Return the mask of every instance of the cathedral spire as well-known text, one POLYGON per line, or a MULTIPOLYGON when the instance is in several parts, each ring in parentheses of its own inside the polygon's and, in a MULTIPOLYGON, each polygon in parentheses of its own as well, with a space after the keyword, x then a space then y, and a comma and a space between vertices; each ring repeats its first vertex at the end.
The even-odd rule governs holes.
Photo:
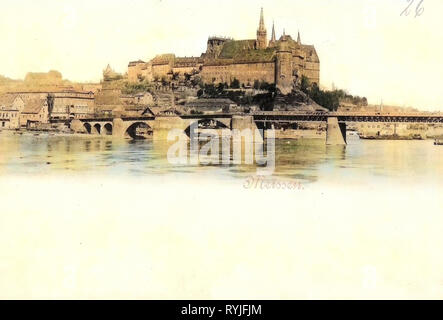
POLYGON ((262 31, 266 31, 265 27, 264 20, 263 8, 261 8, 260 20, 259 25, 259 29, 257 30, 262 31))
POLYGON ((265 49, 267 46, 267 33, 264 22, 263 8, 261 8, 260 18, 259 27, 257 31, 257 48, 260 49, 265 49))
POLYGON ((300 44, 301 44, 301 41, 300 32, 298 31, 297 43, 300 44))
POLYGON ((275 30, 274 26, 274 22, 273 20, 272 31, 271 41, 275 42, 276 41, 275 30))
POLYGON ((269 42, 269 47, 275 47, 276 43, 275 29, 274 25, 274 21, 273 20, 272 29, 272 33, 271 38, 269 42))

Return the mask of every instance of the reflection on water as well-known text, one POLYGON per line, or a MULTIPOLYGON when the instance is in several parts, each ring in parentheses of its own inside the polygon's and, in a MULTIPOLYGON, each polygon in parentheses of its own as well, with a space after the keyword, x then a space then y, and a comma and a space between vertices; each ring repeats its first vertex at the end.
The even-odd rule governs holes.
MULTIPOLYGON (((42 135, 36 136, 30 134, 14 135, 3 132, 0 136, 0 173, 4 175, 25 174, 60 174, 71 172, 116 175, 131 175, 143 177, 160 174, 208 174, 218 178, 244 178, 256 172, 255 165, 194 165, 190 164, 182 165, 170 164, 167 160, 168 145, 150 140, 118 140, 108 137, 42 135)), ((276 166, 274 175, 283 178, 297 179, 309 182, 328 180, 339 182, 366 182, 368 178, 405 179, 422 182, 430 180, 439 181, 443 176, 443 147, 433 145, 431 141, 371 141, 361 140, 352 136, 347 146, 326 146, 322 140, 307 141, 303 143, 293 140, 276 140, 276 166)))

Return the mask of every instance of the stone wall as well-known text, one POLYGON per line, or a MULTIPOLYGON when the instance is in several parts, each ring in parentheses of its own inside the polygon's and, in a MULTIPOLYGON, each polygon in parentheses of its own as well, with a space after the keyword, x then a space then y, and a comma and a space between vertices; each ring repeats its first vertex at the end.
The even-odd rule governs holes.
POLYGON ((193 72, 198 72, 198 67, 194 66, 189 66, 185 67, 175 67, 172 69, 173 73, 179 73, 179 76, 183 78, 185 73, 190 74, 195 73, 193 72))
POLYGON ((162 77, 166 77, 168 73, 172 70, 170 64, 160 64, 158 65, 153 65, 152 68, 152 73, 154 78, 157 77, 159 78, 159 81, 162 77))
POLYGON ((144 64, 136 64, 132 65, 129 65, 128 68, 128 81, 131 82, 137 82, 140 75, 141 77, 142 73, 142 69, 144 66, 144 64))
POLYGON ((235 78, 239 80, 241 84, 253 84, 255 80, 264 81, 270 83, 274 83, 275 79, 275 62, 265 62, 261 63, 244 63, 221 65, 204 65, 201 72, 201 78, 204 83, 211 83, 215 77, 215 83, 226 82, 229 84, 235 78))
POLYGON ((317 83, 319 86, 320 82, 320 63, 316 62, 305 62, 305 66, 303 70, 302 71, 302 75, 306 76, 309 79, 310 83, 317 83))

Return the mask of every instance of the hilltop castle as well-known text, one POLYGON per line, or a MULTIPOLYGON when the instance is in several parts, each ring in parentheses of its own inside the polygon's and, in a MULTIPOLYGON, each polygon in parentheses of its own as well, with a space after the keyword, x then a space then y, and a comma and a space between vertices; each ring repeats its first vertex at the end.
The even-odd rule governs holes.
POLYGON ((320 62, 314 46, 302 44, 299 32, 297 40, 293 40, 291 36, 284 33, 277 41, 273 24, 271 39, 267 41, 267 32, 264 21, 263 9, 261 9, 259 24, 256 39, 246 40, 235 40, 223 37, 210 37, 207 42, 207 50, 199 57, 177 57, 173 54, 166 54, 158 55, 147 63, 141 60, 130 62, 128 68, 128 81, 135 82, 145 80, 150 81, 175 77, 184 77, 198 74, 204 83, 230 83, 235 79, 239 80, 240 84, 251 85, 256 81, 266 82, 271 84, 275 84, 282 94, 290 93, 295 82, 305 76, 313 83, 319 84, 320 70, 320 62))

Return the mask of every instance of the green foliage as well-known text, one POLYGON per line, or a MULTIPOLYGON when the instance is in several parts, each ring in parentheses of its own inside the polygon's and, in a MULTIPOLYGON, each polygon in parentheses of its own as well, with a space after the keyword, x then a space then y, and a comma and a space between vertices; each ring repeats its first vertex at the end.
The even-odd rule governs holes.
POLYGON ((217 86, 217 93, 220 94, 224 93, 225 89, 229 87, 228 86, 227 83, 219 83, 217 86))
POLYGON ((152 84, 148 82, 134 83, 127 83, 127 81, 124 85, 124 86, 122 89, 122 93, 125 94, 135 94, 143 92, 151 92, 152 86, 152 84))
POLYGON ((276 91, 276 87, 275 84, 271 84, 267 82, 264 81, 260 83, 259 89, 264 90, 266 90, 270 92, 274 92, 276 91))
POLYGON ((204 93, 209 96, 212 97, 216 97, 218 95, 217 90, 214 84, 205 84, 204 87, 204 93))
POLYGON ((238 79, 234 78, 231 83, 230 87, 234 89, 239 89, 240 87, 240 83, 238 79))
POLYGON ((254 79, 253 88, 257 90, 259 89, 262 90, 266 90, 270 92, 275 92, 275 84, 271 84, 265 81, 261 81, 255 80, 254 79))
POLYGON ((300 90, 307 94, 308 96, 318 104, 332 111, 336 111, 338 108, 341 102, 345 101, 359 105, 367 105, 367 99, 364 97, 353 96, 348 94, 343 90, 336 90, 328 91, 322 90, 318 87, 317 83, 310 84, 309 79, 303 75, 301 79, 300 86, 300 90))
POLYGON ((339 99, 339 95, 337 91, 338 90, 332 91, 324 91, 320 89, 316 83, 314 83, 311 87, 308 93, 312 100, 313 100, 318 104, 326 108, 331 111, 336 111, 338 108, 340 103, 339 99))
POLYGON ((197 86, 202 89, 204 88, 204 86, 203 82, 199 76, 194 76, 191 80, 191 85, 195 87, 197 86))
POLYGON ((165 76, 164 75, 161 79, 161 82, 163 86, 168 86, 170 82, 167 80, 165 76))
POLYGON ((275 54, 276 48, 256 49, 254 40, 238 40, 236 41, 230 41, 225 43, 222 50, 220 54, 220 58, 225 59, 232 59, 235 61, 271 61, 275 54))
POLYGON ((308 94, 308 91, 310 87, 310 83, 308 78, 304 75, 303 75, 301 79, 300 88, 300 90, 307 94, 308 94))

